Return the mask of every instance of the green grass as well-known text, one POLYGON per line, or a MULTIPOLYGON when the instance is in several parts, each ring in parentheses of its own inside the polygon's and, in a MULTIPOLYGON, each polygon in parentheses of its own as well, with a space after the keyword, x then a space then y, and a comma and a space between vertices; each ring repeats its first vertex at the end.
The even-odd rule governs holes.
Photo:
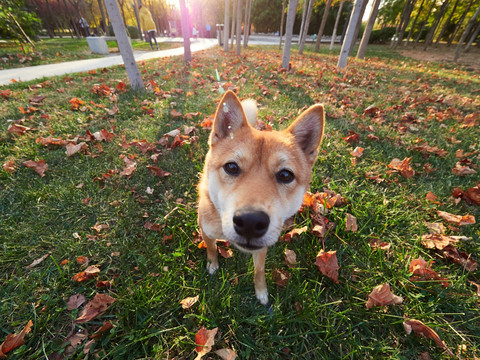
MULTIPOLYGON (((10 41, 0 42, 0 70, 14 68, 55 63, 101 57, 105 55, 91 53, 86 38, 69 38, 42 39, 35 43, 35 48, 26 55, 18 45, 10 41)), ((145 51, 150 51, 150 47, 148 43, 140 40, 132 39, 132 46, 134 50, 145 51)), ((158 42, 159 50, 164 50, 181 46, 183 44, 170 42, 158 42)), ((119 52, 115 41, 108 41, 107 44, 111 53, 119 52)))
MULTIPOLYGON (((123 68, 117 67, 103 71, 8 85, 10 98, 0 100, 0 164, 13 160, 15 172, 0 171, 0 341, 10 333, 19 332, 30 319, 35 323, 24 345, 9 353, 9 359, 39 359, 66 350, 65 340, 71 330, 93 332, 108 319, 115 327, 97 340, 88 357, 111 359, 166 359, 195 357, 195 333, 202 327, 219 329, 213 350, 230 347, 243 359, 360 359, 412 359, 427 351, 432 358, 447 358, 433 341, 406 334, 402 324, 406 317, 419 320, 433 328, 460 359, 480 357, 480 323, 479 298, 470 281, 479 283, 479 269, 472 273, 420 245, 420 237, 428 231, 423 222, 442 222, 435 211, 474 215, 478 224, 447 229, 448 233, 470 237, 456 246, 478 261, 480 207, 452 201, 451 192, 456 185, 464 190, 477 184, 480 168, 479 127, 462 127, 464 116, 479 112, 479 74, 430 63, 428 67, 373 46, 368 61, 350 60, 345 72, 335 70, 337 58, 326 51, 320 54, 292 55, 292 72, 278 72, 282 53, 268 48, 251 48, 239 59, 218 49, 196 53, 190 67, 185 67, 181 58, 160 59, 139 65, 143 78, 153 91, 138 93, 117 91, 114 99, 89 91, 102 83, 114 89, 119 81, 128 82, 123 68), (260 105, 259 117, 277 128, 285 128, 305 106, 318 102, 325 103, 327 115, 326 133, 311 186, 313 192, 326 188, 345 196, 347 205, 333 208, 326 217, 337 226, 325 237, 325 250, 336 250, 340 268, 339 284, 322 275, 313 262, 323 243, 308 232, 288 243, 279 242, 267 255, 267 279, 270 295, 270 306, 260 306, 254 295, 252 258, 235 250, 233 258, 220 260, 220 271, 212 277, 206 272, 206 251, 198 248, 196 237, 196 186, 207 148, 208 131, 199 124, 215 111, 215 102, 219 97, 214 69, 242 98, 253 97, 260 105), (71 295, 81 293, 91 300, 97 292, 108 293, 117 300, 104 314, 85 324, 72 325, 80 310, 67 311, 66 302, 71 295), (48 136, 69 139, 104 129, 115 134, 111 142, 87 141, 87 150, 66 158, 64 146, 43 147, 34 140, 48 136), (412 282, 408 268, 411 260, 418 257, 435 261, 432 268, 451 283, 446 289, 432 281, 412 282), (395 294, 405 298, 402 305, 367 310, 365 303, 373 287, 388 282, 395 294), (185 125, 196 127, 183 146, 167 149, 157 142, 165 133, 185 125), (100 265, 99 278, 75 284, 70 278, 84 268, 76 263, 77 256, 88 256, 90 265, 100 265), (386 167, 393 158, 411 157, 416 176, 408 179, 386 167), (477 174, 462 176, 452 174, 458 149, 464 150, 477 174), (43 159, 50 165, 43 178, 21 164, 25 161, 43 159), (126 166, 120 155, 134 155, 138 170, 129 178, 116 173, 126 166), (271 277, 275 268, 285 269, 292 275, 285 288, 277 286, 271 277), (446 157, 421 153, 413 148, 424 143, 447 150, 446 157), (33 95, 46 96, 36 112, 23 114, 18 107, 27 108, 33 95), (12 119, 32 129, 24 135, 6 134, 12 119), (368 245, 373 234, 391 245, 390 251, 374 250, 368 245), (347 212, 358 218, 359 230, 355 233, 344 231, 347 212), (298 264, 291 269, 284 264, 284 249, 296 251, 298 264), (143 153, 139 148, 122 144, 146 139, 155 150, 143 153), (181 309, 180 300, 197 294, 200 300, 190 310, 181 309), (151 175, 146 166, 154 165, 173 174, 165 179, 151 175), (363 114, 372 103, 384 112, 380 120, 363 114), (350 152, 358 145, 366 150, 353 167, 350 152), (360 135, 360 143, 351 145, 342 139, 352 130, 360 135), (69 99, 82 98, 85 107, 72 111, 69 99), (52 255, 29 271, 25 267, 50 251, 52 255), (113 281, 111 288, 96 289, 97 279, 113 281), (369 171, 385 179, 379 185, 366 177, 369 171), (441 204, 433 204, 424 198, 432 190, 441 204), (159 225, 159 231, 144 228, 147 221, 159 225), (109 226, 99 232, 91 228, 97 223, 109 226), (378 142, 367 138, 372 125, 378 142), (120 112, 111 115, 106 111, 116 104, 120 112), (192 117, 173 117, 172 109, 192 117), (423 169, 427 162, 436 170, 431 174, 423 169), (415 122, 407 122, 407 113, 413 113, 415 122), (156 164, 150 156, 160 153, 156 164), (102 175, 113 169, 112 177, 102 175)), ((295 216, 295 226, 312 225, 305 213, 295 216)), ((70 358, 83 359, 84 340, 70 358)))

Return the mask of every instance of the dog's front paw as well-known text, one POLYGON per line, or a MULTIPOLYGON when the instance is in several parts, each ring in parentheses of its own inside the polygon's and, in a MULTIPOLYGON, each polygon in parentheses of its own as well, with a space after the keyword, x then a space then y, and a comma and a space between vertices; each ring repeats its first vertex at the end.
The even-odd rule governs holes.
POLYGON ((267 289, 263 289, 261 290, 256 290, 256 297, 261 304, 263 305, 267 305, 268 303, 268 291, 267 289))
POLYGON ((208 261, 207 266, 207 271, 208 271, 210 275, 212 275, 218 270, 219 266, 218 262, 208 261))

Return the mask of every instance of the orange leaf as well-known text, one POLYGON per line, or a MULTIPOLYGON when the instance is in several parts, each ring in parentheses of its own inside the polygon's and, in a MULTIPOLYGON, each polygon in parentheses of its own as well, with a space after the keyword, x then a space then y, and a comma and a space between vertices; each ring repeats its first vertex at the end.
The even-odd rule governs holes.
POLYGON ((45 160, 39 160, 38 162, 30 160, 23 162, 23 165, 27 167, 32 169, 40 175, 40 177, 43 177, 45 172, 48 168, 48 164, 46 164, 45 160))
POLYGON ((301 228, 296 228, 288 232, 282 237, 282 241, 290 242, 294 236, 300 235, 308 230, 308 228, 309 227, 305 226, 301 228))
POLYGON ((115 299, 111 297, 107 294, 97 293, 92 301, 86 304, 85 308, 81 312, 79 317, 73 322, 78 323, 84 323, 89 321, 95 318, 105 312, 111 304, 115 302, 115 299))
POLYGON ((31 330, 32 325, 33 327, 33 323, 30 319, 26 325, 24 329, 18 334, 8 334, 6 339, 0 346, 0 357, 6 357, 6 354, 12 350, 21 346, 25 343, 24 339, 25 335, 29 333, 31 330))
POLYGON ((443 250, 447 245, 452 244, 458 242, 460 238, 456 237, 448 236, 440 234, 426 234, 422 236, 422 238, 421 242, 426 248, 433 249, 443 250))
POLYGON ((331 279, 338 284, 338 269, 339 271, 338 261, 336 255, 336 251, 331 251, 325 252, 322 248, 317 255, 315 264, 322 273, 323 274, 331 279))
POLYGON ((426 196, 426 199, 431 202, 437 204, 441 204, 438 200, 438 199, 434 193, 430 191, 429 191, 426 196))
POLYGON ((400 160, 396 158, 394 158, 388 166, 390 168, 399 171, 401 175, 407 178, 411 178, 415 175, 415 171, 411 168, 410 164, 411 160, 411 156, 410 158, 405 158, 402 160, 400 160))
POLYGON ((437 211, 437 214, 441 217, 448 222, 453 223, 460 226, 465 225, 471 224, 475 224, 475 220, 474 216, 470 215, 465 215, 463 216, 459 215, 455 215, 447 212, 441 211, 437 211))
POLYGON ((445 288, 449 286, 449 283, 447 279, 442 277, 431 268, 433 261, 427 262, 420 256, 418 259, 413 259, 409 266, 409 271, 414 275, 409 279, 412 281, 428 281, 433 280, 441 282, 443 287, 445 288))
POLYGON ((19 135, 24 135, 26 132, 31 130, 31 128, 21 125, 13 123, 14 124, 9 125, 8 129, 7 130, 7 134, 9 134, 13 133, 19 135))
POLYGON ((93 339, 101 337, 103 334, 104 333, 112 329, 113 327, 113 323, 112 325, 111 321, 104 321, 102 326, 93 334, 88 337, 91 339, 93 339))
POLYGON ((218 330, 218 327, 208 331, 205 327, 202 327, 195 336, 196 350, 198 354, 196 359, 200 359, 203 356, 209 352, 214 344, 214 339, 216 334, 218 330))
POLYGON ((8 160, 10 161, 6 161, 3 165, 3 169, 8 173, 12 173, 15 172, 15 162, 12 160, 8 160))
POLYGON ((89 266, 83 271, 72 276, 72 280, 75 281, 80 282, 84 282, 89 280, 97 276, 100 271, 100 269, 96 266, 89 266))
POLYGON ((375 306, 381 306, 401 304, 403 302, 403 298, 399 296, 395 295, 391 292, 389 284, 384 284, 376 286, 369 295, 368 300, 366 303, 366 308, 370 309, 375 306))
POLYGON ((363 155, 364 149, 361 147, 356 147, 352 152, 351 150, 350 154, 355 157, 361 157, 363 155))
POLYGON ((410 319, 403 323, 406 333, 410 335, 412 331, 418 336, 422 335, 423 336, 434 341, 436 345, 444 349, 449 355, 453 357, 454 355, 451 350, 449 350, 445 343, 441 340, 438 334, 432 329, 420 321, 414 319, 410 319))

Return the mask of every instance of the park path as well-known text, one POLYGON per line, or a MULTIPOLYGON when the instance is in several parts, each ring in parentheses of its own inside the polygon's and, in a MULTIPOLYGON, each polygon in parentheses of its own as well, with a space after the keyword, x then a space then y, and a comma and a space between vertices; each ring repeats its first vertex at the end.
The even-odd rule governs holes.
MULTIPOLYGON (((63 75, 73 73, 90 71, 91 70, 123 64, 122 56, 118 55, 109 55, 105 57, 90 59, 72 61, 68 62, 19 68, 0 70, 0 85, 7 85, 12 83, 12 78, 16 81, 27 81, 52 76, 63 75)), ((137 62, 157 58, 183 55, 184 49, 181 45, 180 47, 166 50, 152 51, 135 51, 134 55, 137 62)), ((201 39, 191 40, 191 51, 196 52, 210 48, 218 44, 217 39, 201 39)))

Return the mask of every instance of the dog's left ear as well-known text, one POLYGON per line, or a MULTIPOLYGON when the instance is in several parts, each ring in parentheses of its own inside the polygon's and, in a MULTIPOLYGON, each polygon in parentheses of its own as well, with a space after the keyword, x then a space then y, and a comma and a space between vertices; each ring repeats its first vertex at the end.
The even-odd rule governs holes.
POLYGON ((247 120, 242 106, 238 98, 235 93, 229 90, 225 94, 222 98, 218 106, 213 125, 213 130, 211 139, 213 142, 225 138, 243 126, 247 124, 247 120))
POLYGON ((288 127, 287 131, 291 133, 295 138, 296 141, 305 153, 307 157, 312 163, 315 161, 318 154, 318 149, 322 140, 324 132, 324 118, 325 118, 323 105, 318 104, 310 107, 306 110, 288 127))

